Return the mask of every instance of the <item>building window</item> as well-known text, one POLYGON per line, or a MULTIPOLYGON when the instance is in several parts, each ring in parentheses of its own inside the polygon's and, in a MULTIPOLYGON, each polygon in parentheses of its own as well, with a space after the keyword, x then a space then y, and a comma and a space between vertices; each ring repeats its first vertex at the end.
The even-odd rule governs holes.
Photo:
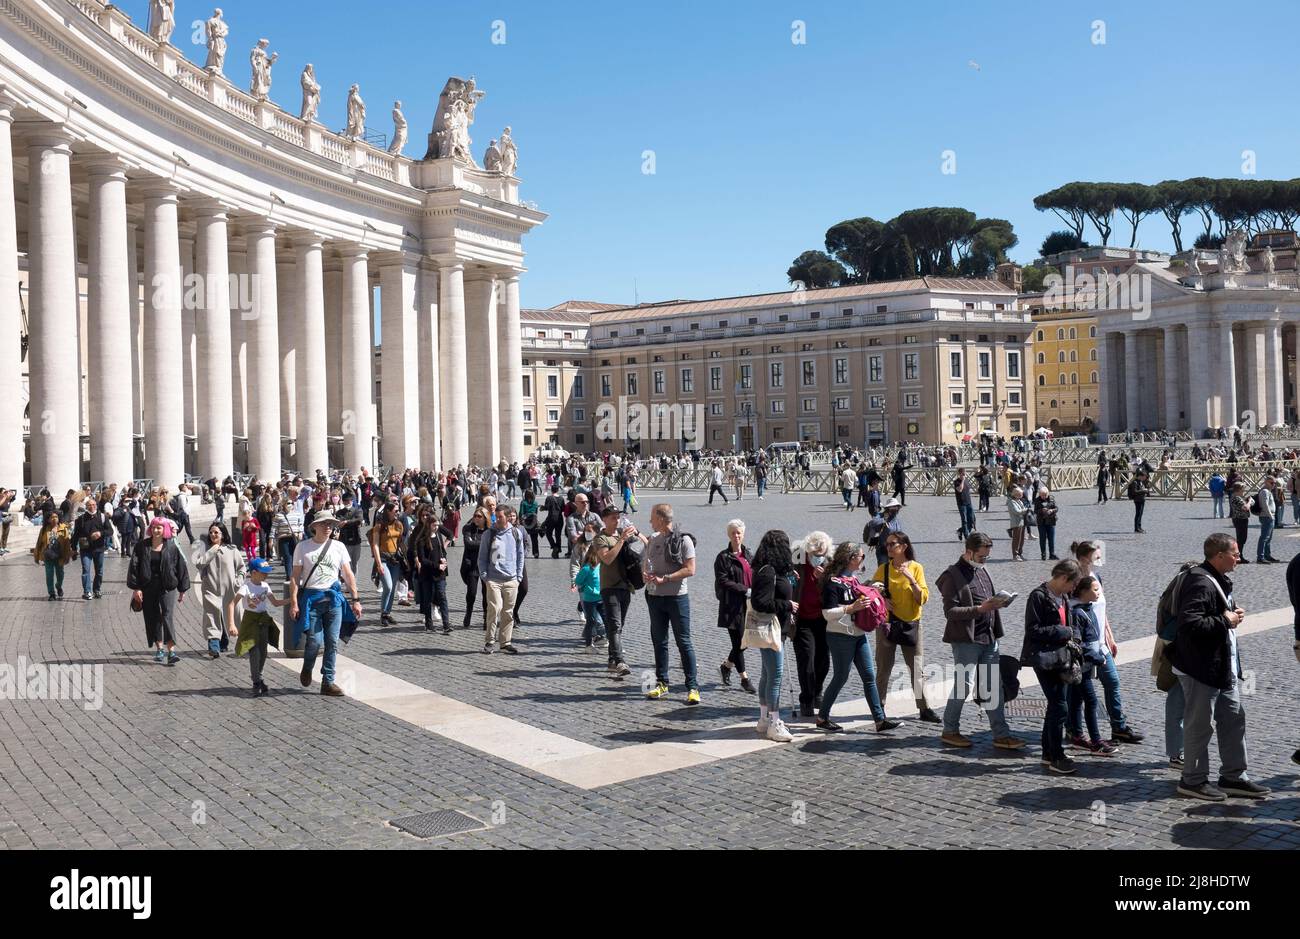
POLYGON ((636 336, 645 336, 645 328, 636 328, 634 332, 636 336))
POLYGON ((989 391, 981 391, 979 394, 979 404, 983 407, 988 407, 992 405, 992 393, 989 391))
POLYGON ((611 330, 607 333, 609 338, 618 338, 619 334, 619 330, 611 330))
POLYGON ((751 389, 753 385, 752 366, 748 364, 744 364, 740 366, 740 384, 742 389, 751 389))
POLYGON ((1083 400, 1083 408, 1087 408, 1091 406, 1091 401, 1088 397, 1083 400))
POLYGON ((836 340, 834 344, 834 349, 848 349, 848 342, 845 340, 836 340))
POLYGON ((1077 337, 1076 328, 1072 326, 1069 330, 1069 338, 1074 341, 1077 337))
POLYGON ((801 347, 801 351, 807 352, 814 351, 813 343, 804 343, 801 347))
POLYGON ((1057 333, 1057 337, 1058 341, 1064 340, 1065 336, 1065 332, 1063 328, 1058 328, 1057 333))
POLYGON ((525 423, 532 423, 533 419, 533 413, 532 409, 523 409, 523 419, 525 423))
POLYGON ((986 343, 990 341, 988 334, 978 334, 977 341, 981 343, 986 343))
POLYGON ((710 405, 710 414, 713 416, 719 417, 723 415, 723 405, 719 402, 715 402, 710 405))
POLYGON ((583 423, 585 420, 585 409, 574 409, 574 419, 575 423, 583 423))
POLYGON ((914 421, 907 421, 907 435, 910 437, 914 437, 921 432, 921 425, 914 421))
POLYGON ((1089 338, 1095 339, 1097 335, 1097 328, 1095 325, 1089 327, 1089 338))
POLYGON ((780 314, 778 317, 778 322, 785 323, 789 321, 789 314, 780 314))
POLYGON ((524 433, 524 442, 525 446, 532 446, 533 441, 531 433, 524 433))
POLYGON ((547 375, 547 392, 549 398, 559 398, 559 380, 557 375, 547 375))
POLYGON ((820 317, 820 311, 811 311, 809 318, 812 320, 818 320, 820 317))
POLYGON ((1010 432, 1013 434, 1020 434, 1022 427, 1022 422, 1018 419, 1010 420, 1010 432))
POLYGON ((1038 342, 1044 342, 1044 334, 1042 330, 1038 330, 1037 333, 1036 338, 1038 342))
POLYGON ((653 373, 653 393, 657 395, 663 395, 665 392, 665 379, 663 370, 655 370, 653 373))
POLYGON ((697 331, 701 328, 699 323, 691 323, 689 327, 690 331, 697 331))
POLYGON ((1057 409, 1058 405, 1056 399, 1050 399, 1049 409, 1057 409))
POLYGON ((671 333, 672 329, 670 324, 665 326, 663 326, 661 332, 664 333, 671 333))
POLYGON ((1094 384, 1098 383, 1098 372, 1094 371, 1090 373, 1090 383, 1094 384))
POLYGON ((710 368, 709 372, 710 376, 710 390, 714 392, 721 391, 721 368, 716 366, 710 368))
POLYGON ((839 396, 834 399, 834 409, 838 411, 845 411, 849 410, 850 405, 848 396, 839 396))
POLYGON ((655 355, 651 358, 653 363, 661 363, 665 360, 662 355, 655 355))
POLYGON ((523 385, 523 395, 526 399, 532 397, 532 375, 525 375, 522 377, 523 385))
POLYGON ((867 342, 868 346, 880 346, 882 341, 878 338, 869 338, 867 342))
POLYGON ((837 425, 837 436, 842 437, 849 437, 849 427, 846 425, 837 425))
POLYGON ((1013 391, 1009 393, 1008 401, 1009 405, 1020 406, 1021 404, 1021 393, 1018 391, 1013 391))
POLYGON ((627 394, 630 396, 636 396, 638 393, 638 388, 637 375, 634 373, 629 373, 626 377, 627 394))
POLYGON ((1077 384, 1078 374, 1077 372, 1071 372, 1071 385, 1077 384))
POLYGON ((581 373, 573 375, 572 392, 572 397, 576 399, 583 399, 585 395, 584 381, 581 373))
POLYGON ((637 357, 627 357, 625 364, 629 365, 633 365, 637 364, 637 357))
POLYGON ((785 412, 784 401, 782 400, 773 400, 770 404, 772 414, 782 414, 785 412))
POLYGON ((548 409, 547 416, 548 423, 558 423, 560 413, 558 409, 548 409))
POLYGON ((585 445, 585 434, 579 433, 575 435, 575 443, 579 446, 585 445))
POLYGON ((872 383, 879 383, 883 381, 883 357, 878 355, 869 356, 868 362, 869 366, 869 381, 872 383))
POLYGON ((920 408, 920 397, 919 393, 906 393, 904 396, 904 409, 913 410, 920 408))
POLYGON ((1066 382, 1066 377, 1064 373, 1058 373, 1058 386, 1063 386, 1066 382))
POLYGON ((1040 352, 1037 355, 1037 363, 1041 365, 1041 364, 1045 364, 1045 357, 1044 353, 1040 352))
POLYGON ((1066 355, 1064 351, 1060 351, 1058 354, 1058 363, 1064 363, 1066 360, 1066 355))
POLYGON ((954 379, 962 379, 962 353, 959 351, 954 351, 950 353, 950 377, 954 379))
POLYGON ((978 360, 979 378, 986 380, 990 378, 991 357, 989 352, 985 351, 981 351, 978 355, 978 360))
POLYGON ((738 352, 738 355, 742 357, 747 357, 752 355, 752 350, 746 346, 745 348, 741 348, 738 352))
POLYGON ((728 320, 720 320, 718 324, 718 328, 724 329, 728 327, 728 320))
POLYGON ((1069 358, 1070 362, 1077 362, 1077 350, 1071 350, 1069 354, 1069 358))
POLYGON ((693 369, 684 367, 681 371, 681 391, 686 394, 692 394, 694 389, 693 374, 693 369))
POLYGON ((916 335, 904 335, 904 344, 917 344, 919 340, 916 335))
POLYGON ((995 303, 994 307, 996 311, 997 310, 1005 310, 1006 308, 1005 303, 995 303))
POLYGON ((1011 351, 1007 353, 1007 374, 1009 379, 1020 379, 1021 375, 1020 368, 1020 353, 1017 351, 1011 351))
POLYGON ((601 393, 602 397, 610 397, 612 394, 612 377, 608 374, 601 374, 601 393))
POLYGON ((1045 387, 1045 376, 1042 374, 1038 374, 1038 385, 1041 387, 1045 387))
POLYGON ((873 411, 880 411, 884 409, 885 396, 881 395, 871 395, 868 400, 869 402, 869 409, 873 411))
POLYGON ((955 343, 960 342, 960 334, 949 334, 948 340, 955 343))
POLYGON ((569 331, 565 331, 563 334, 563 338, 566 340, 572 340, 574 336, 573 332, 569 331))
POLYGON ((888 305, 877 305, 875 308, 875 313, 880 314, 887 313, 888 309, 888 305))
POLYGON ((964 307, 967 310, 975 310, 975 302, 965 302, 964 307))
POLYGON ((807 360, 801 363, 802 375, 802 385, 806 387, 815 386, 816 382, 815 377, 815 361, 807 360))
POLYGON ((712 359, 720 358, 721 356, 720 352, 716 350, 710 350, 709 354, 709 358, 714 358, 712 359))
POLYGON ((1094 347, 1094 349, 1090 350, 1090 361, 1098 361, 1098 356, 1097 351, 1094 347))
POLYGON ((835 380, 835 384, 848 384, 848 360, 843 358, 838 358, 834 360, 835 380))
POLYGON ((919 376, 919 355, 916 353, 906 353, 904 356, 904 380, 909 381, 917 380, 919 376))
POLYGON ((775 388, 782 388, 784 377, 783 363, 779 362, 774 362, 770 364, 770 387, 775 388))
POLYGON ((816 410, 817 398, 804 398, 802 401, 802 410, 806 413, 814 413, 816 410))
POLYGON ((759 321, 757 317, 749 317, 748 320, 748 325, 757 325, 759 321))
POLYGON ((950 392, 951 396, 951 406, 956 407, 961 407, 964 403, 964 393, 959 391, 950 392))
POLYGON ((782 347, 779 345, 773 345, 769 347, 769 354, 778 354, 782 353, 782 347))

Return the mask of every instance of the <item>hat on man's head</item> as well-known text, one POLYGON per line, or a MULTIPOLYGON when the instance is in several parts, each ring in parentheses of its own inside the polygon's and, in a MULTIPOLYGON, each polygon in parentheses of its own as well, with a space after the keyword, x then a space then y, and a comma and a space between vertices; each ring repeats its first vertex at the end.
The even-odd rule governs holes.
POLYGON ((262 558, 256 558, 249 562, 248 568, 251 571, 270 575, 273 571, 273 567, 268 561, 262 558))
POLYGON ((342 520, 337 519, 331 511, 325 510, 316 513, 312 518, 310 525, 313 529, 316 525, 323 524, 334 526, 342 525, 342 520))
POLYGON ((611 515, 618 515, 622 514, 620 509, 612 505, 606 505, 599 514, 602 519, 611 515))
POLYGON ((882 511, 884 511, 893 508, 900 508, 904 506, 897 498, 891 497, 882 505, 882 511))

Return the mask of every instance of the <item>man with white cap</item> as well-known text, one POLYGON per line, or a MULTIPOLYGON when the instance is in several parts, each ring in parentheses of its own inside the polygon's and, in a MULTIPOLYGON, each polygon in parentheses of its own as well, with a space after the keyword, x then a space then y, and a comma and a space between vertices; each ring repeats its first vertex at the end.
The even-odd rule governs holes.
POLYGON ((362 611, 356 581, 348 551, 333 535, 340 522, 329 510, 317 512, 310 527, 310 539, 299 543, 294 553, 290 583, 290 615, 293 622, 293 647, 306 635, 303 666, 299 679, 304 687, 310 687, 314 664, 323 638, 325 648, 322 669, 321 694, 329 696, 343 696, 344 692, 334 681, 336 656, 341 627, 344 598, 339 581, 346 587, 353 613, 359 618, 362 611))
POLYGON ((886 563, 889 558, 885 549, 886 540, 891 533, 903 531, 899 517, 903 503, 891 496, 882 506, 880 515, 871 519, 864 528, 863 541, 869 546, 874 547, 878 566, 886 563))

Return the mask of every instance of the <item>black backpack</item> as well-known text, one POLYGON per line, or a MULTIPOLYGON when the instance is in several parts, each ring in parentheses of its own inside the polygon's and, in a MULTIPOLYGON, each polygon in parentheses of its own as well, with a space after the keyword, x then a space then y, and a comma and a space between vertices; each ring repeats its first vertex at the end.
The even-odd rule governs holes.
POLYGON ((666 537, 665 553, 669 561, 678 566, 684 565, 686 559, 685 552, 684 539, 690 538, 693 548, 697 543, 696 537, 688 532, 681 532, 674 528, 666 537))
POLYGON ((641 563, 641 554, 633 548, 631 542, 625 542, 618 555, 617 560, 628 588, 634 592, 643 589, 645 584, 641 563))

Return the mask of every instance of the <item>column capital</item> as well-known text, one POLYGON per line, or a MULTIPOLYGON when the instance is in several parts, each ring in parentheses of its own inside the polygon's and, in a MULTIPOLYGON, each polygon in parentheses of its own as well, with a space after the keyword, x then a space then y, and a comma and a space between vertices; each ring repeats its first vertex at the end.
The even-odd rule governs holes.
POLYGON ((446 272, 458 271, 462 273, 466 273, 466 266, 463 260, 454 256, 432 256, 428 259, 438 266, 438 270, 446 272))
POLYGON ((160 178, 153 177, 133 182, 133 189, 147 202, 170 202, 178 205, 181 187, 173 181, 160 178))
POLYGON ((300 250, 316 248, 323 250, 329 239, 321 232, 303 229, 294 229, 287 232, 286 240, 292 245, 295 250, 300 250))
POLYGON ((192 216, 197 220, 229 221, 232 214, 235 210, 235 206, 212 197, 203 196, 185 201, 185 207, 192 216))
POLYGON ((13 111, 21 104, 8 85, 0 83, 0 122, 9 123, 13 123, 15 118, 13 111))
POLYGON ((372 249, 360 244, 349 242, 341 242, 334 248, 339 257, 346 259, 359 260, 366 260, 368 259, 372 249))
POLYGON ((419 265, 421 258, 413 253, 402 251, 376 251, 371 256, 371 265, 381 271, 386 268, 399 267, 414 269, 419 265))
POLYGON ((94 153, 75 157, 75 164, 78 169, 85 171, 88 176, 96 178, 117 178, 125 180, 128 164, 117 155, 109 153, 94 153))
POLYGON ((246 238, 254 236, 276 236, 282 228, 279 224, 267 217, 243 215, 232 219, 232 222, 246 238))

